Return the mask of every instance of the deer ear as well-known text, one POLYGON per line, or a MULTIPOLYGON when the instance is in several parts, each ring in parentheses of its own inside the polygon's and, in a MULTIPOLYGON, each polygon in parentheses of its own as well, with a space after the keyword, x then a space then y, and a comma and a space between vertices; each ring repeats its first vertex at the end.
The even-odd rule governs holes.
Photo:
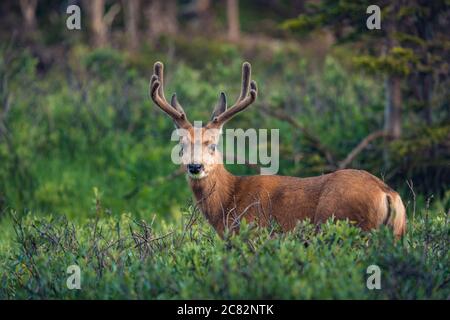
POLYGON ((227 110, 227 101, 226 96, 224 92, 221 92, 220 95, 218 103, 215 108, 212 115, 211 119, 212 121, 221 114, 227 110))

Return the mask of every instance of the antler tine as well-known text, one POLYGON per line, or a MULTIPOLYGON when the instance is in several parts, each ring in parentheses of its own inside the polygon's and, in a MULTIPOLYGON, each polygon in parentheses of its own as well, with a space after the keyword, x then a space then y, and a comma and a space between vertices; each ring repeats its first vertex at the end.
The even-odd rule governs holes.
POLYGON ((175 93, 172 98, 172 104, 169 104, 164 96, 163 83, 164 76, 163 71, 163 64, 159 61, 154 64, 154 68, 150 83, 150 95, 155 104, 159 107, 172 118, 179 127, 185 128, 191 125, 190 124, 186 117, 185 113, 182 107, 178 104, 175 93))
POLYGON ((236 103, 235 104, 242 100, 247 96, 248 92, 249 85, 251 77, 251 67, 250 63, 246 62, 244 62, 242 66, 242 70, 241 91, 240 95, 236 103))
POLYGON ((164 90, 164 64, 158 61, 154 65, 154 75, 156 75, 160 82, 159 95, 160 95, 162 99, 167 100, 165 99, 164 90))
POLYGON ((174 93, 172 96, 170 105, 175 108, 175 109, 181 113, 184 113, 184 109, 182 107, 178 102, 176 94, 174 93))
POLYGON ((222 92, 221 97, 221 104, 225 103, 225 106, 222 106, 223 113, 216 115, 217 111, 215 110, 213 115, 212 124, 216 126, 220 126, 230 119, 236 114, 240 112, 246 108, 252 103, 256 100, 257 94, 257 86, 255 81, 251 80, 251 66, 249 62, 244 62, 242 66, 242 82, 241 91, 239 96, 235 104, 231 108, 227 109, 226 106, 226 101, 222 92))

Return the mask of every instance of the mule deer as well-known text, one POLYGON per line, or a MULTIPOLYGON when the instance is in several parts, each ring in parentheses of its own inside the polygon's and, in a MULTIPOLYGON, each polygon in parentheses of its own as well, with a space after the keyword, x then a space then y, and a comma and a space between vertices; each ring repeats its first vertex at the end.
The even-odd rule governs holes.
POLYGON ((178 128, 185 130, 186 134, 180 137, 182 167, 186 170, 189 183, 199 207, 209 222, 222 237, 226 229, 237 229, 240 220, 244 219, 264 227, 273 219, 286 231, 293 229, 298 221, 308 218, 318 225, 333 216, 337 219, 348 219, 364 230, 370 230, 386 224, 392 228, 395 236, 399 237, 405 232, 406 226, 405 208, 399 195, 378 178, 362 170, 345 169, 315 177, 303 178, 273 175, 247 176, 235 176, 228 172, 222 163, 222 156, 217 147, 223 125, 234 116, 245 109, 256 100, 257 92, 256 82, 251 80, 251 66, 246 61, 242 67, 242 83, 240 95, 235 104, 228 109, 225 93, 221 93, 218 103, 209 122, 201 128, 194 128, 188 120, 174 93, 169 104, 165 98, 163 87, 163 63, 156 62, 150 84, 150 95, 155 104, 171 117, 178 128), (196 147, 200 146, 201 152, 193 153, 196 147))

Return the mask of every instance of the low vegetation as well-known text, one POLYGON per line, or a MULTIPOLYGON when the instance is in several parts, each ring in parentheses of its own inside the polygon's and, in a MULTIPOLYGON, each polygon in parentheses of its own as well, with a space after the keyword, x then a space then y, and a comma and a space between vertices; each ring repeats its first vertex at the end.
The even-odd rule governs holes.
POLYGON ((280 233, 276 225, 264 230, 243 223, 239 235, 226 235, 224 240, 220 239, 194 207, 185 208, 182 225, 167 225, 160 219, 145 220, 133 219, 131 214, 124 214, 119 217, 109 216, 99 202, 94 217, 80 224, 71 222, 65 217, 37 217, 31 214, 21 219, 12 213, 13 241, 8 245, 3 244, 0 260, 0 298, 7 299, 77 298, 90 299, 208 299, 212 298, 231 299, 310 299, 314 298, 359 299, 450 299, 449 247, 449 220, 438 202, 431 208, 420 208, 409 224, 407 233, 403 239, 396 242, 387 227, 367 234, 345 221, 329 221, 318 229, 307 221, 298 224, 295 230, 287 234, 280 233), (79 265, 81 273, 81 290, 69 290, 66 283, 68 277, 67 268, 71 265, 79 265), (377 265, 381 271, 381 290, 369 290, 365 283, 371 274, 366 271, 370 265, 377 265))

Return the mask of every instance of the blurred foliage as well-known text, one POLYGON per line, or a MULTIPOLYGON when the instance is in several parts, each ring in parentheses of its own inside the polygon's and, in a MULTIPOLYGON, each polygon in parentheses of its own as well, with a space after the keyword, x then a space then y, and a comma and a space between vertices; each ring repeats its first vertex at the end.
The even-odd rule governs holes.
MULTIPOLYGON (((5 133, 0 140, 0 159, 4 165, 0 169, 0 209, 14 208, 20 212, 27 209, 39 212, 63 213, 73 217, 83 216, 91 207, 87 197, 95 186, 103 191, 105 204, 116 214, 130 210, 145 216, 155 213, 162 215, 179 214, 179 207, 191 195, 182 175, 166 180, 178 168, 170 162, 171 149, 176 142, 169 141, 174 124, 148 98, 148 77, 151 71, 142 69, 142 61, 155 61, 159 54, 144 50, 138 55, 107 48, 92 50, 82 44, 68 51, 66 62, 53 67, 44 73, 37 72, 36 60, 26 51, 19 52, 13 48, 3 50, 2 75, 9 87, 2 92, 3 100, 8 102, 9 112, 3 118, 5 133)), ((332 170, 329 162, 313 140, 298 128, 258 110, 275 109, 289 115, 319 141, 336 162, 342 160, 363 138, 383 125, 383 86, 377 79, 344 67, 333 54, 328 55, 321 67, 307 61, 298 50, 289 47, 273 50, 267 66, 267 50, 253 52, 254 77, 259 83, 260 95, 255 105, 228 124, 227 128, 280 128, 280 174, 303 176, 316 175, 332 170)), ((433 177, 437 184, 425 184, 427 171, 420 171, 424 166, 446 167, 445 149, 439 150, 448 142, 449 126, 444 124, 421 129, 413 124, 405 138, 390 145, 394 165, 387 165, 383 158, 384 142, 378 141, 351 163, 353 167, 365 169, 379 176, 385 176, 394 187, 406 188, 405 179, 413 179, 419 191, 440 192, 447 180, 441 176, 433 177), (431 149, 437 150, 432 162, 426 152, 431 149)), ((235 52, 230 56, 228 49, 216 50, 224 53, 203 60, 203 64, 189 56, 184 57, 185 51, 182 45, 179 52, 183 59, 167 63, 166 91, 168 95, 175 91, 191 120, 207 121, 221 91, 229 92, 230 101, 238 95, 242 57, 235 52)), ((240 165, 228 165, 235 174, 256 174, 253 169, 240 165)), ((200 44, 194 41, 193 48, 200 44)))
MULTIPOLYGON (((162 115, 160 111, 153 107, 146 97, 146 78, 136 76, 132 68, 126 69, 123 55, 116 51, 104 49, 92 52, 80 48, 74 50, 69 59, 67 77, 58 70, 38 80, 33 70, 26 69, 16 71, 8 81, 18 89, 10 89, 6 94, 15 96, 8 119, 8 136, 13 139, 12 144, 2 143, 2 162, 11 166, 2 166, 2 193, 7 197, 9 206, 57 211, 84 209, 83 200, 90 191, 95 186, 106 189, 112 198, 119 198, 136 186, 140 187, 156 175, 167 174, 176 168, 169 163, 171 121, 162 115), (16 177, 19 165, 29 172, 18 178, 22 180, 31 180, 30 187, 26 187, 20 180, 17 184, 6 183, 16 177), (19 83, 24 83, 26 76, 30 84, 26 92, 20 89, 19 83), (80 209, 72 205, 75 199, 79 200, 80 209)), ((207 119, 218 90, 201 77, 200 72, 181 63, 179 67, 173 66, 168 76, 169 90, 175 86, 179 97, 190 111, 191 105, 195 105, 195 111, 207 119)), ((180 194, 177 186, 166 183, 156 186, 144 193, 146 206, 165 203, 174 201, 180 194), (166 200, 160 199, 165 185, 170 186, 172 197, 166 200), (155 193, 156 199, 150 196, 155 193)), ((33 59, 25 53, 17 63, 23 66, 33 66, 33 59)), ((221 80, 232 75, 220 74, 221 80)), ((211 74, 212 81, 219 81, 215 75, 211 74)), ((117 210, 126 209, 122 204, 117 210)), ((194 118, 196 113, 189 111, 194 118)))

